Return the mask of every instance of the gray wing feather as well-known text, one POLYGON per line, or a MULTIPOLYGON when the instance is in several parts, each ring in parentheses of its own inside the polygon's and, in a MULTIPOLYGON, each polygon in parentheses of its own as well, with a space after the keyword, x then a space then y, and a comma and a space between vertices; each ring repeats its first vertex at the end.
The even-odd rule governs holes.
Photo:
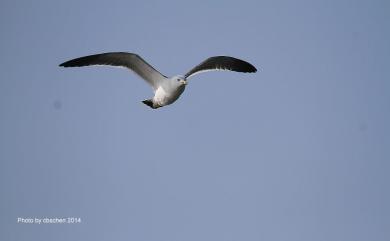
POLYGON ((252 73, 257 71, 257 69, 251 64, 245 61, 235 58, 227 56, 215 56, 207 59, 192 69, 186 74, 185 75, 186 79, 198 73, 215 70, 226 70, 240 72, 252 73))
POLYGON ((70 60, 59 65, 63 67, 78 67, 96 65, 104 65, 124 67, 129 69, 133 71, 142 78, 150 84, 155 90, 160 85, 161 81, 165 80, 167 77, 163 75, 155 69, 138 55, 137 54, 122 52, 112 52, 108 53, 105 53, 86 56, 70 60))

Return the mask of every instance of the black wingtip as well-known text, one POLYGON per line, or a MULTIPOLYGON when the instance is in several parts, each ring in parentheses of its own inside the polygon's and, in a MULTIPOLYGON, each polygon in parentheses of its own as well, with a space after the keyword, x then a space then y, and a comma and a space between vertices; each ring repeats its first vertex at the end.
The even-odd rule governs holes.
POLYGON ((65 61, 67 62, 64 62, 60 64, 59 63, 59 67, 71 67, 70 63, 69 65, 70 61, 65 61))
POLYGON ((256 67, 254 67, 254 66, 250 64, 250 67, 248 72, 251 73, 256 73, 257 71, 256 67))
POLYGON ((62 67, 80 67, 87 66, 91 65, 98 64, 100 63, 95 63, 96 57, 99 55, 92 55, 90 56, 86 56, 69 60, 60 64, 59 66, 62 67))
POLYGON ((59 67, 79 67, 76 65, 72 64, 73 62, 72 61, 74 60, 69 60, 71 61, 67 61, 60 64, 59 67))
POLYGON ((244 72, 251 73, 255 73, 257 72, 257 68, 255 66, 248 62, 243 60, 237 59, 237 63, 238 61, 241 65, 242 69, 246 69, 245 70, 244 72))
POLYGON ((232 63, 233 61, 232 67, 234 67, 230 70, 234 71, 248 73, 256 73, 257 71, 256 67, 250 63, 246 61, 232 57, 226 56, 221 56, 223 61, 223 59, 227 59, 228 61, 233 60, 232 63))

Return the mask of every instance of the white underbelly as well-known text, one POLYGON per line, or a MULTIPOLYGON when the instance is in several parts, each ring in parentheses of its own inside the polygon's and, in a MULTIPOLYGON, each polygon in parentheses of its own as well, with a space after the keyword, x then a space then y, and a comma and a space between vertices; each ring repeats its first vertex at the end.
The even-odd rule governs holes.
POLYGON ((159 87, 156 91, 153 100, 156 103, 161 106, 167 105, 172 103, 177 100, 183 91, 184 91, 184 87, 182 88, 177 89, 176 91, 172 91, 170 94, 161 87, 159 87))

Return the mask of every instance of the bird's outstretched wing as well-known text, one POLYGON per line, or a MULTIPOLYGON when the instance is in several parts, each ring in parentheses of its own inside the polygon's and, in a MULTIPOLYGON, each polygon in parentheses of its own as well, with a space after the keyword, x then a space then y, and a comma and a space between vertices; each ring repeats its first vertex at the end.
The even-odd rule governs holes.
POLYGON ((215 56, 207 59, 192 69, 186 74, 185 75, 186 79, 194 75, 202 72, 218 70, 226 70, 240 72, 245 72, 249 73, 256 72, 257 70, 253 65, 245 61, 235 58, 227 56, 215 56))
POLYGON ((59 65, 63 67, 78 67, 94 65, 105 65, 123 67, 127 68, 133 71, 146 81, 155 89, 157 89, 162 81, 166 79, 167 77, 163 75, 155 69, 138 55, 137 54, 122 52, 111 52, 109 53, 105 53, 86 56, 70 60, 59 65))

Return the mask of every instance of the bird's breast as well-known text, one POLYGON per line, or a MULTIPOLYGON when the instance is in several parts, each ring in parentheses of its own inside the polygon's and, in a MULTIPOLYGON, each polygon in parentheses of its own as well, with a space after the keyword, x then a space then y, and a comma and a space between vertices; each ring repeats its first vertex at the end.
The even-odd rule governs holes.
POLYGON ((184 85, 174 89, 169 89, 161 87, 160 87, 156 90, 155 95, 153 99, 155 103, 159 104, 161 106, 168 105, 172 103, 178 99, 183 92, 185 88, 185 86, 184 85))

